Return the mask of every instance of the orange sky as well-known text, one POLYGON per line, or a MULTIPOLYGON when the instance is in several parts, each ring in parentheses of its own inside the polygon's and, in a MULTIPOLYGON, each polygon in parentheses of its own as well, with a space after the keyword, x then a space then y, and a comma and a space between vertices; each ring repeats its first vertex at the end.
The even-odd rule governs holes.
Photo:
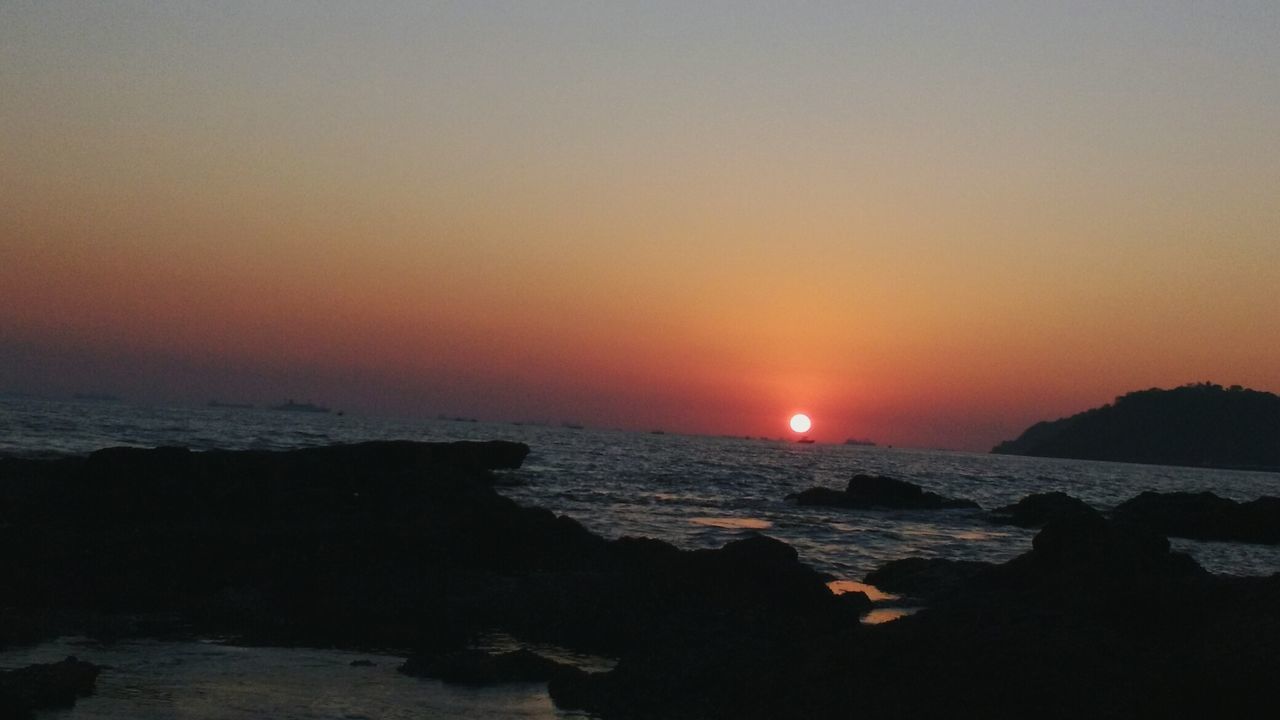
POLYGON ((1280 9, 1249 3, 1154 9, 1085 4, 1055 11, 994 2, 971 8, 748 10, 735 5, 649 9, 584 6, 429 7, 391 2, 372 10, 302 4, 5 5, 0 16, 0 391, 109 392, 151 402, 309 398, 355 411, 430 416, 440 413, 730 434, 781 435, 792 410, 810 410, 819 440, 867 437, 889 444, 986 449, 1033 421, 1083 410, 1128 390, 1206 380, 1280 391, 1280 73, 1280 9))

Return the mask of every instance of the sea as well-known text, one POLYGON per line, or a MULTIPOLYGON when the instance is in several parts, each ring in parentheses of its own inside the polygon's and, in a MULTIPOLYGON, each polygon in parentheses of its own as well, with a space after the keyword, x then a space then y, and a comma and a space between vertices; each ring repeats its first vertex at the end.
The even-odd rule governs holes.
MULTIPOLYGON (((1034 531, 988 523, 985 512, 1036 492, 1064 491, 1105 511, 1145 490, 1208 492, 1243 501, 1280 493, 1280 474, 850 445, 806 444, 757 438, 700 436, 549 424, 440 419, 401 419, 249 408, 153 406, 96 400, 0 398, 0 455, 43 457, 86 453, 109 446, 183 446, 195 449, 283 449, 384 439, 435 441, 503 439, 527 443, 532 451, 520 470, 503 471, 499 491, 518 501, 568 515, 603 537, 654 536, 684 548, 713 548, 757 532, 791 543, 805 563, 831 575, 834 587, 854 587, 869 572, 887 561, 914 556, 1001 562, 1029 550, 1034 531), (841 489, 855 472, 905 479, 940 494, 975 500, 984 510, 867 511, 795 506, 785 496, 816 485, 841 489)), ((197 643, 144 640, 104 644, 84 638, 64 638, 32 647, 0 650, 0 669, 57 660, 69 654, 108 666, 94 696, 48 718, 256 718, 581 717, 554 709, 543 687, 459 688, 395 673, 400 658, 321 649, 240 648, 210 638, 197 643)), ((1214 573, 1267 576, 1280 571, 1280 547, 1172 539, 1171 544, 1214 573)), ((891 619, 910 611, 882 608, 871 620, 891 619)), ((607 666, 608 658, 576 658, 581 663, 607 666)), ((494 647, 517 646, 512 638, 496 638, 494 647)))

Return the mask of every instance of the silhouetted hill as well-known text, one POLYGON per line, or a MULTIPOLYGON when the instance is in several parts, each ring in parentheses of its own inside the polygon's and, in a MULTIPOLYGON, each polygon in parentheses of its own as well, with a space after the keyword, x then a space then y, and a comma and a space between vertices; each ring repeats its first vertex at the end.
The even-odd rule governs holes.
POLYGON ((1036 423, 1015 440, 1002 442, 993 449, 992 453, 1209 467, 1280 469, 1280 395, 1233 386, 1229 388, 1202 382, 1168 390, 1155 388, 1122 395, 1113 403, 1061 419, 1036 423))

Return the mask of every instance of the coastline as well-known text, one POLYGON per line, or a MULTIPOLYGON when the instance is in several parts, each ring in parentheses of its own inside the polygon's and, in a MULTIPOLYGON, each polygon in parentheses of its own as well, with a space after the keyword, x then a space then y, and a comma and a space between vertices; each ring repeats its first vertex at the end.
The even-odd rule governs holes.
POLYGON ((182 632, 222 636, 257 645, 409 649, 420 671, 449 678, 479 660, 496 679, 538 675, 559 705, 613 717, 656 714, 698 717, 800 717, 857 704, 886 713, 938 713, 961 697, 993 717, 1025 716, 1033 692, 1064 710, 1088 714, 1118 702, 1174 715, 1211 701, 1200 689, 1231 681, 1243 712, 1268 686, 1256 673, 1276 657, 1280 578, 1224 578, 1206 573, 1157 534, 1092 513, 1052 521, 1036 534, 1031 550, 1004 564, 935 561, 919 566, 889 563, 873 585, 925 601, 924 611, 874 627, 857 622, 873 605, 864 592, 831 593, 827 576, 801 564, 793 547, 755 533, 713 550, 681 550, 657 539, 602 539, 567 517, 520 505, 495 493, 493 469, 519 467, 529 448, 512 443, 382 443, 285 451, 108 450, 81 459, 0 461, 0 492, 14 513, 0 533, 12 581, 3 593, 5 636, 29 642, 73 633, 124 638, 182 632), (477 636, 497 630, 521 639, 619 658, 615 668, 599 673, 557 663, 507 671, 502 655, 467 655, 477 636), (1025 681, 1015 698, 970 673, 974 652, 1005 675, 1025 681), (1029 651, 1056 657, 1053 676, 1043 676, 1020 659, 1029 651), (1092 654, 1105 646, 1110 655, 1099 680, 1092 654), (951 675, 944 683, 919 664, 926 660, 951 675), (1232 661, 1213 668, 1196 659, 1206 655, 1232 661), (925 692, 908 689, 921 681, 939 685, 925 692), (1189 630, 1200 634, 1195 647, 1182 642, 1189 630))

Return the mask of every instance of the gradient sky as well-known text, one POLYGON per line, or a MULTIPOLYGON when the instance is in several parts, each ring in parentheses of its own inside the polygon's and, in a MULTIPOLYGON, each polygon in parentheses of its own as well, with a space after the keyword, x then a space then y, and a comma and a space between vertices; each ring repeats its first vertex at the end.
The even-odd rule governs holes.
POLYGON ((432 416, 439 413, 709 433, 782 435, 792 410, 810 411, 819 440, 868 437, 886 444, 986 449, 1036 420, 1077 412, 1130 390, 1206 380, 1280 391, 1280 2, 1053 3, 784 3, 68 2, 0 1, 0 390, 58 394, 104 391, 147 402, 315 400, 356 412, 432 416))

